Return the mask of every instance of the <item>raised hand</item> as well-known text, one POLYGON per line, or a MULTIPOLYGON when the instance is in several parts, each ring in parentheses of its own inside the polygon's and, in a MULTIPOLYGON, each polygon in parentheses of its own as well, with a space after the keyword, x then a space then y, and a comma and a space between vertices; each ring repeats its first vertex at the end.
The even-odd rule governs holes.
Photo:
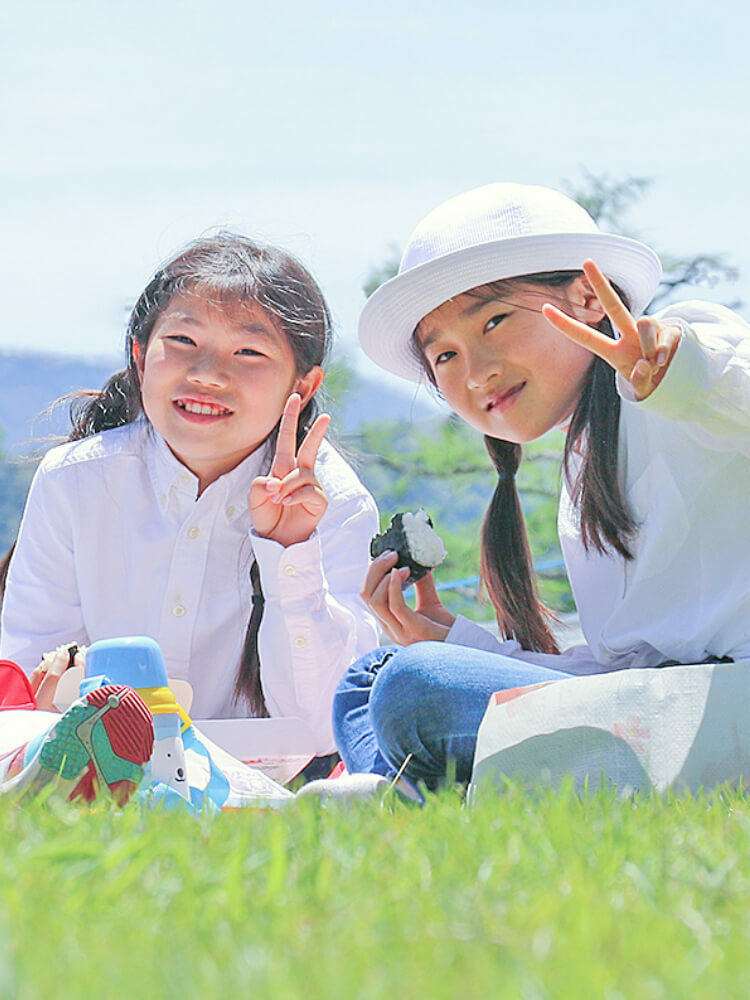
POLYGON ((542 307, 543 316, 559 331, 605 361, 632 385, 636 399, 641 400, 649 396, 661 382, 673 357, 681 336, 681 331, 677 325, 665 325, 645 315, 636 321, 622 302, 606 278, 591 259, 583 263, 583 270, 606 314, 620 334, 620 339, 615 341, 596 330, 574 319, 548 303, 542 307))
POLYGON ((455 618, 440 602, 431 572, 415 583, 416 603, 414 611, 409 607, 403 595, 402 586, 409 574, 408 568, 396 569, 397 553, 387 550, 372 562, 367 573, 361 595, 364 601, 380 622, 387 635, 395 642, 402 645, 428 640, 445 641, 455 618))
POLYGON ((298 449, 296 443, 297 429, 302 400, 298 393, 292 393, 287 401, 280 423, 275 452, 269 475, 256 478, 251 485, 248 500, 253 527, 257 534, 276 541, 285 547, 308 539, 317 526, 327 508, 327 498, 314 473, 315 461, 330 422, 328 414, 318 416, 298 449))

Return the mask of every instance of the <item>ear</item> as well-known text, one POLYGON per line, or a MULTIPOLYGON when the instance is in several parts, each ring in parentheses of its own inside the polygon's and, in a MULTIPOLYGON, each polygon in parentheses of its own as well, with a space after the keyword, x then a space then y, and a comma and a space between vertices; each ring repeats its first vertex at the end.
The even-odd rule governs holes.
POLYGON ((138 372, 139 382, 142 382, 144 370, 145 352, 142 348, 141 344, 137 341, 133 341, 131 350, 133 359, 135 363, 138 372))
POLYGON ((585 274, 580 274, 565 290, 575 318, 588 325, 595 325, 605 317, 605 311, 594 290, 585 274))
POLYGON ((320 387, 324 379, 324 372, 322 368, 318 366, 314 366, 307 374, 297 379, 292 391, 298 392, 301 397, 301 408, 304 408, 320 387))

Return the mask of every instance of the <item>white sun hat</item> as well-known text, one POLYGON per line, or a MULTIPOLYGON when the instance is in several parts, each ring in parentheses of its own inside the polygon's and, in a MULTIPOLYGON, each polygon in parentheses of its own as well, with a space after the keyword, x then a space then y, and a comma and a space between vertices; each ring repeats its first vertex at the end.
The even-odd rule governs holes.
POLYGON ((661 278, 661 264, 654 250, 635 240, 602 232, 585 209, 561 193, 545 187, 496 182, 464 193, 441 204, 420 223, 407 243, 397 275, 378 288, 366 302, 358 325, 361 348, 379 367, 412 381, 422 381, 425 375, 411 345, 414 328, 430 312, 452 297, 487 282, 541 272, 580 269, 587 258, 594 259, 603 273, 625 293, 633 314, 638 317, 652 299, 661 278))

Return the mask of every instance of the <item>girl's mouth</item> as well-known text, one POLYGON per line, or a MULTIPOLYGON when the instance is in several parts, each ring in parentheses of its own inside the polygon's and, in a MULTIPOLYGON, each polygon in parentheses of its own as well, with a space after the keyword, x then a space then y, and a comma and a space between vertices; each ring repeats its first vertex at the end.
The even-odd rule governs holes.
POLYGON ((194 423, 210 423, 232 415, 232 410, 219 404, 188 398, 179 398, 173 401, 173 405, 182 418, 194 423))
POLYGON ((508 390, 491 396, 486 405, 487 412, 498 413, 502 413, 514 404, 516 400, 525 387, 526 382, 522 382, 515 385, 508 390))

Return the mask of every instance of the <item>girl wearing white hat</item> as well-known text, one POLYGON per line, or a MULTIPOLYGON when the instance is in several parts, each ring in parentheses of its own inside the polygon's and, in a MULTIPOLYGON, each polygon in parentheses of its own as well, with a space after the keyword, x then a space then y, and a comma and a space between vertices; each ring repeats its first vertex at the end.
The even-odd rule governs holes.
POLYGON ((499 477, 481 539, 483 578, 496 609, 502 640, 441 605, 430 574, 418 584, 415 611, 404 602, 395 553, 385 553, 371 564, 362 595, 396 645, 376 650, 352 666, 341 682, 334 703, 334 732, 348 771, 387 775, 409 758, 405 776, 434 788, 453 759, 459 781, 470 777, 477 728, 493 691, 574 675, 626 668, 750 657, 750 578, 746 565, 750 544, 750 327, 729 309, 709 303, 685 302, 638 319, 659 285, 661 267, 655 252, 637 241, 603 233, 580 206, 553 190, 515 184, 491 184, 450 200, 426 217, 410 238, 397 275, 378 289, 366 303, 359 327, 363 350, 382 368, 416 382, 428 378, 457 414, 482 433, 499 477), (559 652, 535 592, 526 535, 514 481, 523 445, 556 427, 567 430, 558 526, 565 561, 587 645, 559 652))

